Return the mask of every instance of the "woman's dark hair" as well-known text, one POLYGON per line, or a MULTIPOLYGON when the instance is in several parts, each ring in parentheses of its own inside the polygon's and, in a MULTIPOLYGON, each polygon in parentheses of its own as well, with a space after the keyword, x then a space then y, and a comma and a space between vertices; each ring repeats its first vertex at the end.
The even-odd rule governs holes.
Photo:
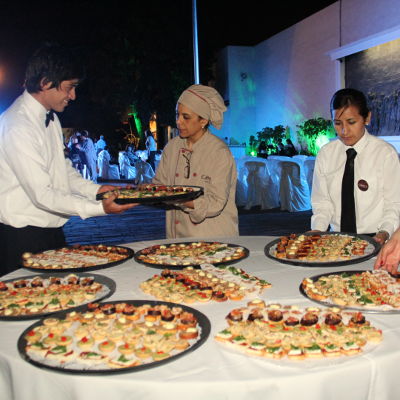
POLYGON ((62 81, 74 79, 80 80, 84 79, 85 73, 82 61, 75 50, 70 49, 54 43, 47 43, 37 49, 28 62, 25 77, 25 87, 29 93, 36 93, 41 91, 41 81, 45 84, 52 82, 51 88, 55 87, 58 88, 62 81))
POLYGON ((358 110, 360 115, 365 119, 367 118, 370 111, 367 105, 367 101, 365 96, 362 92, 355 89, 350 88, 346 88, 337 91, 333 96, 331 100, 330 107, 331 113, 333 116, 333 111, 338 109, 345 108, 352 106, 356 107, 358 110))

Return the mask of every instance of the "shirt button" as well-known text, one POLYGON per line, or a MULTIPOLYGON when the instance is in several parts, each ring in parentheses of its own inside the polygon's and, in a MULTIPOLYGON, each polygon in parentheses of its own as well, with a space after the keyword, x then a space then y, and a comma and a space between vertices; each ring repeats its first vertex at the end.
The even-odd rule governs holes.
POLYGON ((197 175, 197 173, 193 173, 193 176, 196 177, 197 175))
POLYGON ((176 225, 180 223, 178 220, 175 220, 175 223, 176 225))
POLYGON ((177 178, 179 175, 179 173, 174 174, 176 175, 177 178))

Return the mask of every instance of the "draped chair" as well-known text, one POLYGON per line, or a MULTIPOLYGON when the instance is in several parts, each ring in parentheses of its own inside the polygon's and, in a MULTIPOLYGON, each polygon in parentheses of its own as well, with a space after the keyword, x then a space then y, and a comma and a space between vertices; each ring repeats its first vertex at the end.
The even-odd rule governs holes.
POLYGON ((280 161, 281 167, 280 190, 279 192, 280 198, 281 209, 291 212, 311 210, 310 191, 309 186, 302 165, 294 161, 280 161))
POLYGON ((99 172, 98 177, 105 179, 120 179, 120 176, 119 169, 118 165, 110 164, 110 155, 107 150, 103 150, 99 153, 97 163, 98 161, 98 166, 99 172))
POLYGON ((146 183, 151 183, 153 178, 155 174, 150 164, 140 159, 135 163, 136 173, 136 182, 137 184, 146 183))
POLYGON ((257 158, 257 161, 246 161, 244 166, 247 171, 247 176, 246 180, 247 186, 247 192, 245 209, 250 209, 251 207, 259 205, 263 209, 269 209, 279 207, 279 198, 278 187, 273 180, 270 175, 268 168, 267 160, 257 158))
POLYGON ((119 158, 118 158, 120 170, 121 175, 126 179, 130 179, 135 180, 137 176, 137 172, 135 166, 131 166, 129 158, 127 155, 125 151, 120 151, 119 154, 119 158))

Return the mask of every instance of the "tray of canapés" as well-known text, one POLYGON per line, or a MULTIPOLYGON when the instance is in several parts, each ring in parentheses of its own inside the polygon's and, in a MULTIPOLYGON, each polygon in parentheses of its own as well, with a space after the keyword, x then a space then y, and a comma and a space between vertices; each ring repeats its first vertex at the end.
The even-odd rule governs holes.
POLYGON ((208 263, 215 265, 232 264, 240 261, 248 257, 249 253, 248 249, 240 245, 224 243, 215 241, 213 242, 200 241, 198 242, 178 242, 166 244, 154 245, 135 252, 135 260, 150 267, 159 268, 180 269, 189 266, 193 266, 198 267, 202 264, 208 263))
POLYGON ((112 279, 101 275, 80 273, 82 274, 61 273, 56 275, 46 274, 25 276, 14 279, 9 279, 0 281, 0 320, 15 320, 36 319, 49 314, 64 310, 71 309, 90 302, 103 300, 111 296, 115 292, 116 284, 112 279))
POLYGON ((82 272, 102 269, 119 265, 134 256, 134 251, 128 247, 112 245, 96 244, 81 245, 77 244, 56 249, 52 249, 36 253, 25 252, 22 256, 22 266, 28 270, 50 272, 82 272))
POLYGON ((199 302, 207 302, 211 301, 222 302, 229 300, 241 300, 246 297, 255 297, 260 295, 263 291, 272 286, 269 282, 265 280, 249 274, 244 270, 235 266, 203 264, 200 269, 191 267, 187 267, 182 270, 176 271, 168 269, 164 269, 159 275, 155 275, 139 285, 142 291, 155 297, 161 300, 189 304, 199 302))
POLYGON ((248 303, 247 306, 234 309, 226 316, 227 326, 215 335, 215 340, 224 345, 228 349, 253 356, 276 360, 310 360, 351 356, 372 350, 382 339, 382 331, 371 325, 362 313, 345 311, 337 307, 322 309, 315 307, 310 307, 303 309, 295 305, 267 304, 262 299, 255 299, 248 303))
POLYGON ((339 306, 347 309, 360 310, 364 312, 375 313, 400 313, 400 280, 398 276, 394 276, 383 270, 355 270, 351 271, 342 271, 326 273, 304 278, 300 286, 300 292, 309 299, 326 306, 339 306))
POLYGON ((117 188, 113 190, 101 193, 96 196, 97 201, 98 200, 106 199, 115 194, 117 197, 114 201, 119 204, 124 204, 135 203, 146 204, 179 201, 188 201, 196 199, 203 194, 203 188, 199 186, 171 185, 164 185, 146 184, 148 185, 143 185, 133 188, 117 188))
POLYGON ((23 359, 38 367, 71 374, 107 374, 125 372, 134 372, 159 366, 176 360, 200 347, 206 340, 210 332, 210 322, 204 314, 189 307, 172 303, 142 300, 129 300, 103 303, 90 303, 71 312, 60 312, 33 324, 22 333, 18 341, 18 349, 23 359))
POLYGON ((376 255, 380 249, 380 245, 367 235, 353 235, 335 232, 323 232, 319 233, 312 232, 300 234, 293 234, 276 239, 267 244, 264 249, 265 255, 270 258, 285 264, 308 267, 327 267, 348 265, 362 262, 376 255))

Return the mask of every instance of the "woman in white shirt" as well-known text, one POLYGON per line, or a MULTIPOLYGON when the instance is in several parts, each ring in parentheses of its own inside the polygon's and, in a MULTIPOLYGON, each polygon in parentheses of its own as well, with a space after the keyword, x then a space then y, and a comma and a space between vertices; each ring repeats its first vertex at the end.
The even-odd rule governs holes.
POLYGON ((368 133, 366 127, 369 123, 371 116, 364 94, 356 89, 341 89, 334 94, 331 101, 331 111, 333 122, 338 138, 323 146, 317 156, 314 173, 312 191, 312 203, 313 215, 311 221, 311 230, 326 231, 330 225, 332 231, 348 231, 352 233, 371 234, 378 243, 384 243, 399 226, 400 204, 400 167, 399 160, 396 150, 388 143, 368 133), (354 187, 355 229, 342 229, 346 222, 342 218, 342 207, 346 207, 347 200, 342 200, 342 183, 347 157, 346 152, 350 149, 355 150, 353 183, 354 187))

